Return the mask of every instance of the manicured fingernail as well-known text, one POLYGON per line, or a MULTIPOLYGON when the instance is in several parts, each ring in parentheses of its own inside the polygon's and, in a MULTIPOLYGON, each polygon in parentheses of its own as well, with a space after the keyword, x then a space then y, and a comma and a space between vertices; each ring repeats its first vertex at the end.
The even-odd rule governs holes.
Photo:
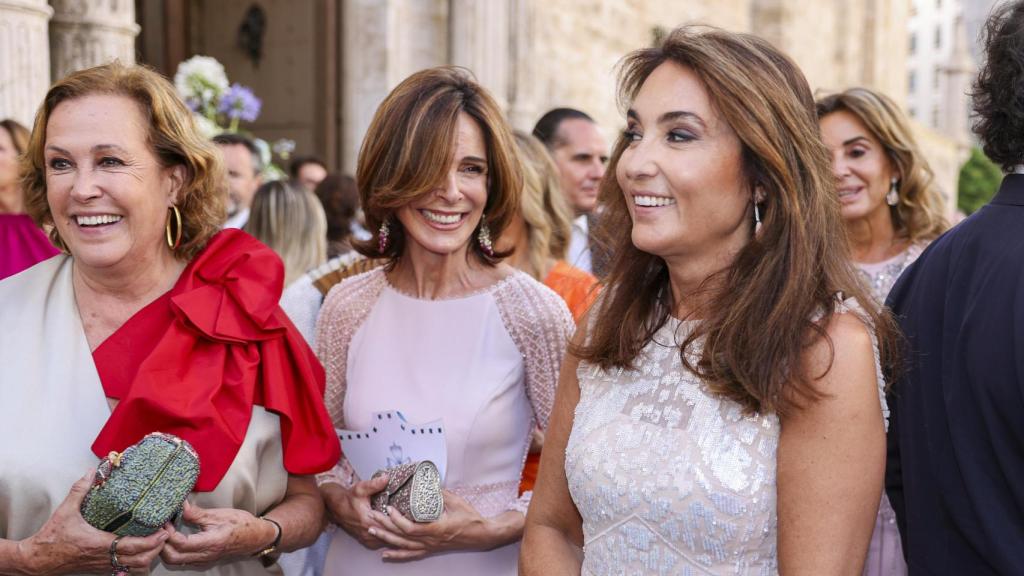
POLYGON ((373 528, 369 528, 368 532, 369 532, 370 535, 376 536, 376 530, 373 528))

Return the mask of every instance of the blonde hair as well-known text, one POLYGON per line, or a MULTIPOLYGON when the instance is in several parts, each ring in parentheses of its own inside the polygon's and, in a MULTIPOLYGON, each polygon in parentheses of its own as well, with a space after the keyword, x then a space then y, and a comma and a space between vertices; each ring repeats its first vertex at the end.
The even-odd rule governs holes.
POLYGON ((272 181, 262 185, 255 193, 248 220, 242 229, 257 238, 276 252, 284 262, 285 272, 285 286, 289 285, 303 274, 326 261, 326 237, 327 225, 325 213, 319 201, 313 193, 285 181, 272 181))
POLYGON ((50 230, 51 241, 58 247, 65 246, 56 229, 47 199, 44 156, 48 121, 55 108, 63 102, 95 94, 124 96, 136 102, 143 115, 148 130, 147 141, 162 167, 184 166, 186 174, 177 203, 182 217, 182 240, 173 254, 183 260, 190 260, 221 227, 225 219, 226 179, 219 151, 198 130, 191 113, 178 96, 170 82, 155 71, 139 65, 126 65, 116 62, 75 72, 52 84, 37 113, 28 147, 21 160, 21 175, 26 211, 40 227, 50 230))
POLYGON ((520 213, 525 223, 528 240, 528 261, 531 275, 540 281, 549 257, 559 261, 565 258, 571 234, 571 215, 560 189, 557 167, 544 145, 535 136, 516 130, 514 135, 523 164, 523 191, 520 206, 520 213))
POLYGON ((820 99, 815 103, 819 120, 832 113, 846 111, 856 117, 881 144, 887 156, 901 176, 898 182, 898 204, 891 208, 893 225, 897 234, 914 242, 932 240, 944 232, 950 226, 945 216, 944 197, 934 184, 934 175, 928 163, 920 151, 906 118, 895 103, 884 94, 862 87, 855 87, 820 99))

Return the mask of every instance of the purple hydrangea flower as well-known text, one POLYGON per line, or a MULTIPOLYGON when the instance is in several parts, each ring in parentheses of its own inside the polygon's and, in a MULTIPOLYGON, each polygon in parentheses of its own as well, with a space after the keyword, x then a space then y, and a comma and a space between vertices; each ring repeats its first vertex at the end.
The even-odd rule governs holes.
POLYGON ((235 83, 221 96, 218 108, 218 112, 223 113, 233 121, 242 120, 242 121, 251 122, 255 121, 259 114, 261 109, 261 100, 255 96, 250 88, 235 83))

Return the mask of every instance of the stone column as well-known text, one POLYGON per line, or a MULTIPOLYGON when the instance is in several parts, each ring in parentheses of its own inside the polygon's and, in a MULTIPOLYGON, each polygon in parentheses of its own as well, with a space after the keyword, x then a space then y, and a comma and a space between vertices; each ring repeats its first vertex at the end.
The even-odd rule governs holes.
POLYGON ((450 23, 451 63, 471 69, 479 82, 490 91, 502 108, 507 110, 510 99, 510 22, 511 8, 509 0, 489 0, 485 2, 470 0, 450 0, 450 23))
POLYGON ((30 127, 35 113, 50 83, 49 52, 47 24, 53 12, 45 0, 0 0, 0 119, 10 117, 30 127))
POLYGON ((122 63, 131 64, 135 62, 135 38, 141 29, 135 21, 134 0, 108 0, 101 2, 86 2, 79 0, 51 0, 54 11, 50 26, 50 42, 53 78, 58 80, 71 72, 119 59, 122 63))
POLYGON ((541 80, 537 77, 538 60, 536 14, 532 0, 511 0, 511 25, 509 77, 511 81, 508 87, 508 115, 511 126, 529 133, 542 112, 540 108, 539 84, 541 80))

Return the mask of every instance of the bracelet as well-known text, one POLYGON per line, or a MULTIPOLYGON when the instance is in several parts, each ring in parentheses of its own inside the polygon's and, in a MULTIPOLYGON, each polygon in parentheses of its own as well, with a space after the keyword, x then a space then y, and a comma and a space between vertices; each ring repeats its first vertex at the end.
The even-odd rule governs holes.
POLYGON ((266 516, 258 516, 258 518, 272 523, 277 528, 277 533, 273 542, 267 547, 258 552, 255 556, 259 558, 264 567, 269 567, 276 563, 276 557, 272 556, 277 550, 281 542, 283 530, 280 524, 276 521, 266 516))

